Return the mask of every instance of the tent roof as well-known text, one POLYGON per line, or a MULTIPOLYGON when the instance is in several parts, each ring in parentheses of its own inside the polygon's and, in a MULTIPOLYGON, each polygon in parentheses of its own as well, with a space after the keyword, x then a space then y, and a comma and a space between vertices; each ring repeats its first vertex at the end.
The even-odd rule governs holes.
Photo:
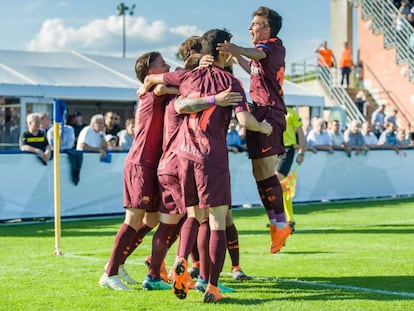
MULTIPOLYGON (((0 50, 0 95, 4 96, 27 97, 39 97, 86 100, 129 101, 136 101, 135 90, 142 84, 136 79, 134 70, 135 59, 86 54, 75 52, 37 52, 0 50)), ((292 106, 323 106, 323 97, 312 93, 305 89, 286 80, 284 86, 286 104, 292 106)), ((247 91, 249 87, 249 78, 247 74, 236 69, 235 74, 240 77, 247 91)), ((174 68, 179 65, 176 61, 165 59, 174 68)))

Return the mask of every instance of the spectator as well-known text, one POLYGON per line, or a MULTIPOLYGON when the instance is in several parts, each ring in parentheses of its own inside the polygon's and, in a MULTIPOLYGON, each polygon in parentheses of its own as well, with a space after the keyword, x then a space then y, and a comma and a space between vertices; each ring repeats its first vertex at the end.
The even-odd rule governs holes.
MULTIPOLYGON (((59 134, 61 138, 60 145, 60 149, 61 151, 74 148, 75 136, 73 127, 69 125, 65 124, 63 126, 63 131, 62 129, 62 125, 60 122, 59 127, 59 134)), ((46 136, 47 136, 48 143, 51 145, 52 149, 54 148, 54 127, 51 127, 47 132, 46 136)))
POLYGON ((353 150, 355 150, 355 155, 358 155, 362 150, 365 154, 369 149, 365 143, 364 137, 363 136, 360 130, 361 124, 358 120, 353 120, 350 125, 349 129, 347 129, 344 133, 344 140, 347 145, 353 150))
POLYGON ((358 109, 363 115, 365 118, 367 115, 367 110, 368 102, 366 101, 366 97, 363 90, 361 88, 356 95, 354 101, 355 104, 358 109))
POLYGON ((117 133, 119 140, 119 146, 122 148, 120 149, 125 151, 129 150, 132 145, 134 137, 135 122, 135 118, 128 118, 125 122, 125 129, 124 129, 117 133))
POLYGON ((27 115, 26 122, 27 120, 27 130, 21 134, 19 142, 20 146, 20 150, 33 153, 37 155, 44 165, 47 165, 47 162, 51 159, 52 151, 50 146, 43 131, 40 130, 40 123, 41 123, 39 114, 32 113, 27 115))
POLYGON ((227 134, 227 147, 229 151, 236 153, 244 151, 243 147, 242 146, 241 141, 237 127, 238 123, 236 118, 233 117, 230 122, 229 127, 227 134))
POLYGON ((347 41, 344 44, 343 50, 341 52, 339 64, 341 72, 341 85, 343 86, 345 81, 346 83, 346 87, 348 88, 350 87, 349 78, 351 71, 351 69, 354 65, 352 57, 352 52, 347 41))
POLYGON ((307 143, 309 147, 308 149, 313 150, 311 151, 316 152, 318 150, 325 150, 329 152, 329 153, 333 153, 332 141, 326 130, 323 130, 323 120, 320 118, 314 118, 312 124, 312 128, 309 132, 306 138, 307 143))
POLYGON ((378 139, 384 129, 385 113, 384 115, 385 105, 386 104, 380 103, 378 107, 373 113, 371 117, 371 123, 374 129, 374 133, 378 139))
POLYGON ((76 111, 72 113, 68 119, 68 125, 72 126, 74 130, 75 139, 74 146, 76 146, 78 137, 82 129, 88 125, 86 124, 84 124, 83 121, 83 117, 81 112, 77 111, 76 111))
POLYGON ((394 123, 390 122, 386 122, 385 124, 385 128, 381 135, 379 138, 378 146, 379 145, 389 149, 394 149, 398 152, 399 145, 398 142, 397 136, 395 130, 396 127, 394 123))
POLYGON ((374 148, 378 145, 378 140, 377 136, 373 133, 372 125, 370 123, 366 122, 364 122, 361 127, 361 132, 364 139, 364 143, 371 149, 374 148))
POLYGON ((410 146, 411 142, 411 141, 406 135, 406 130, 403 128, 399 128, 397 131, 397 137, 398 145, 402 148, 407 148, 410 146))
POLYGON ((392 122, 397 128, 399 125, 399 123, 396 116, 398 112, 398 110, 396 109, 392 109, 389 114, 384 119, 384 123, 387 122, 392 122))
POLYGON ((117 150, 121 150, 121 146, 120 148, 118 141, 119 142, 118 136, 110 134, 106 134, 105 136, 105 140, 107 144, 108 148, 108 150, 116 151, 117 150))
POLYGON ((399 8, 399 12, 403 17, 407 19, 410 13, 412 6, 409 2, 408 0, 401 0, 401 6, 399 8))
MULTIPOLYGON (((121 129, 119 125, 117 123, 117 117, 115 113, 111 111, 107 111, 109 112, 106 112, 104 117, 105 123, 105 133, 108 134, 117 135, 120 130, 121 132, 121 129)), ((119 115, 118 118, 119 120, 119 115)))
POLYGON ((408 137, 408 138, 410 141, 410 146, 414 146, 414 122, 410 122, 408 137))
POLYGON ((331 139, 333 149, 344 150, 349 154, 350 154, 351 150, 348 146, 344 141, 344 136, 341 130, 341 127, 339 121, 335 119, 331 123, 331 127, 328 131, 328 133, 331 139))
POLYGON ((76 149, 82 151, 87 151, 98 152, 101 154, 101 158, 106 158, 106 151, 108 148, 107 144, 104 138, 104 134, 103 132, 105 128, 104 119, 103 115, 99 114, 91 116, 90 124, 82 129, 79 135, 77 143, 76 149))
POLYGON ((40 129, 44 134, 46 136, 47 131, 51 128, 49 115, 45 112, 41 112, 40 114, 39 112, 40 122, 40 129))

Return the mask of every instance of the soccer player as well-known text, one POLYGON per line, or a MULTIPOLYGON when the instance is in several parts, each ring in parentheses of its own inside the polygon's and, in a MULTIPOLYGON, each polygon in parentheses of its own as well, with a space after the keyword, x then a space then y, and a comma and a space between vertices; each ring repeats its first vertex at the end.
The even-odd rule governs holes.
MULTIPOLYGON (((117 233, 110 258, 104 272, 99 281, 99 285, 116 290, 131 290, 123 281, 132 285, 138 283, 130 277, 124 268, 125 259, 135 250, 149 231, 158 224, 159 214, 159 191, 156 171, 162 152, 162 137, 165 105, 171 97, 167 96, 155 96, 153 92, 149 92, 139 97, 140 101, 135 118, 135 127, 134 142, 125 160, 124 171, 124 197, 125 219, 117 233)), ((158 52, 150 52, 138 57, 135 66, 136 76, 142 83, 148 74, 156 74, 168 72, 170 67, 158 52)))
MULTIPOLYGON (((268 136, 272 131, 272 127, 265 121, 259 123, 248 111, 248 107, 241 84, 228 72, 223 69, 226 59, 230 55, 220 54, 216 51, 217 43, 231 40, 231 35, 226 31, 214 29, 209 31, 202 36, 203 53, 213 55, 214 59, 214 65, 206 68, 200 68, 184 74, 176 73, 163 74, 161 81, 168 86, 179 86, 180 94, 184 97, 198 97, 208 95, 207 102, 211 107, 196 114, 185 115, 174 145, 179 161, 179 176, 181 187, 184 192, 184 202, 187 207, 187 219, 182 228, 180 235, 180 244, 176 261, 173 272, 173 286, 176 297, 185 298, 187 291, 184 273, 187 267, 187 258, 195 242, 193 236, 198 229, 202 220, 209 218, 210 237, 209 246, 209 254, 211 261, 208 282, 204 295, 204 302, 215 302, 225 298, 217 287, 219 276, 223 266, 226 248, 226 216, 231 202, 230 193, 230 180, 228 162, 228 153, 226 143, 226 133, 232 114, 232 108, 224 108, 214 105, 214 95, 230 87, 232 91, 243 93, 243 99, 233 108, 240 124, 251 130, 261 132, 268 136)), ((176 105, 177 112, 181 113, 185 112, 176 105)))
POLYGON ((231 54, 243 69, 250 74, 250 96, 253 101, 254 107, 252 113, 259 122, 265 120, 272 125, 273 131, 271 136, 248 130, 246 136, 249 156, 252 160, 253 174, 257 184, 259 194, 268 216, 270 223, 270 230, 271 240, 270 253, 278 253, 292 232, 292 228, 286 221, 283 202, 282 189, 278 178, 275 173, 276 157, 284 153, 283 135, 286 125, 285 115, 286 109, 283 99, 283 93, 282 86, 284 78, 285 62, 285 49, 281 40, 277 37, 282 25, 282 17, 275 11, 266 7, 259 7, 253 14, 253 18, 249 28, 254 48, 241 47, 230 42, 219 43, 218 49, 220 53, 231 54))

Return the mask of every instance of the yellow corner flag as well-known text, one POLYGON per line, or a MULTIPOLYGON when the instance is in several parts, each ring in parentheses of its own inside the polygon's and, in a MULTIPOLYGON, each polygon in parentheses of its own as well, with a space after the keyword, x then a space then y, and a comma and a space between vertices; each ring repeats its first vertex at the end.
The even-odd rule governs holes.
POLYGON ((297 175, 299 164, 296 164, 295 166, 288 176, 287 176, 280 182, 285 189, 286 189, 286 193, 287 199, 291 199, 295 196, 296 188, 297 175))

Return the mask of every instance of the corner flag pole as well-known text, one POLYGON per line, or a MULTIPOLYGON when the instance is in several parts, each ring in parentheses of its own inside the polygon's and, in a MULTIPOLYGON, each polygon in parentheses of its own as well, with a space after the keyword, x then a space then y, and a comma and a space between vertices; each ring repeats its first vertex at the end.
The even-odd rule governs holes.
POLYGON ((66 104, 62 101, 54 99, 53 103, 54 123, 54 135, 53 139, 54 143, 54 204, 54 214, 55 242, 55 246, 54 255, 58 256, 63 255, 60 248, 61 233, 60 194, 60 151, 61 141, 60 128, 59 123, 62 123, 62 132, 63 130, 64 120, 64 116, 66 113, 66 104))

